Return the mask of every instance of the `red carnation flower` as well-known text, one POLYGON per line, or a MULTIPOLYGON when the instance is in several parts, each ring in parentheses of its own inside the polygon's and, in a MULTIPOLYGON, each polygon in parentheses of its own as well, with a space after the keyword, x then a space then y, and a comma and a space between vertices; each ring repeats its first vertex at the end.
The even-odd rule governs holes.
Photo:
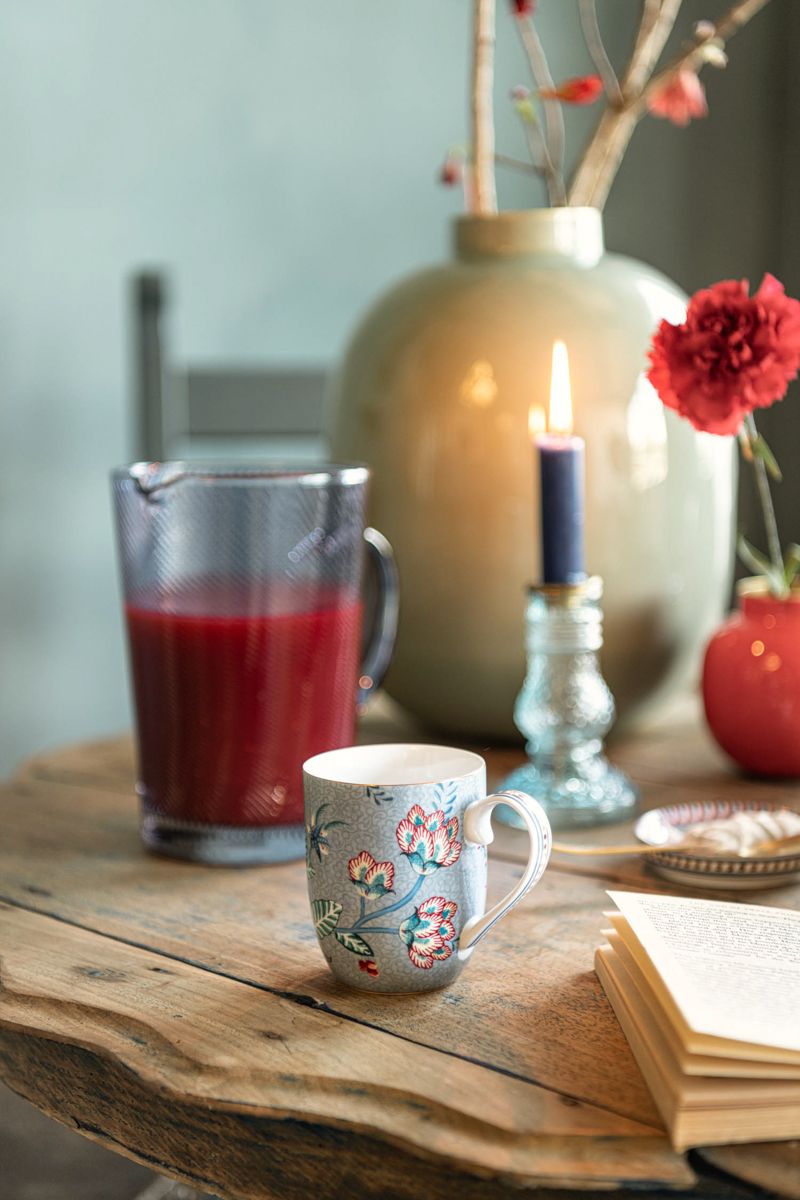
POLYGON ((648 377, 664 404, 690 421, 699 430, 720 435, 737 434, 746 415, 756 408, 767 407, 784 396, 789 382, 800 369, 800 302, 785 295, 782 283, 767 273, 754 297, 748 296, 749 281, 723 281, 696 293, 690 301, 684 324, 675 325, 662 321, 652 340, 648 377))
POLYGON ((590 75, 566 80, 554 88, 540 90, 539 94, 543 100, 558 100, 565 103, 580 105, 587 105, 592 103, 599 97, 603 90, 603 84, 599 75, 590 75))

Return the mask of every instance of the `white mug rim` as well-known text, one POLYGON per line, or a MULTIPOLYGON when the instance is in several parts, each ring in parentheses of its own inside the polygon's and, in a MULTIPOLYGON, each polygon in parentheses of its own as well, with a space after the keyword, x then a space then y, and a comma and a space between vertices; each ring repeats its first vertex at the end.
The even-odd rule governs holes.
POLYGON ((338 785, 384 789, 407 787, 432 786, 446 781, 466 779, 485 769, 485 760, 477 753, 456 747, 423 743, 375 743, 367 745, 344 747, 319 753, 306 760, 303 765, 303 775, 338 785), (417 778, 389 778, 393 769, 397 774, 414 773, 411 763, 396 767, 389 766, 381 769, 363 767, 360 771, 353 767, 349 770, 335 770, 334 764, 361 759, 375 760, 384 754, 388 757, 412 758, 419 753, 420 761, 417 778), (461 761, 461 769, 432 772, 431 761, 438 756, 454 764, 461 761))

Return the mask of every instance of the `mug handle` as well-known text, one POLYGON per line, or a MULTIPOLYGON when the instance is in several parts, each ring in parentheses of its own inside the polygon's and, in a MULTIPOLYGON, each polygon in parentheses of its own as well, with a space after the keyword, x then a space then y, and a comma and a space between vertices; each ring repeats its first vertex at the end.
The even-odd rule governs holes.
POLYGON ((363 532, 369 567, 375 574, 377 587, 376 615, 369 643, 365 651, 358 682, 357 705, 359 711, 363 711, 368 697, 381 683, 390 663, 396 639, 399 609, 399 584, 397 567, 390 542, 378 531, 368 526, 363 532))
POLYGON ((506 915, 540 879, 549 861, 552 845, 551 827, 544 809, 536 800, 519 791, 504 791, 470 803, 464 811, 463 833, 466 841, 487 846, 495 839, 490 817, 497 804, 504 804, 513 809, 522 819, 529 835, 530 846, 527 864, 519 883, 483 916, 470 918, 463 927, 458 941, 458 957, 463 959, 469 956, 476 945, 496 922, 506 915))

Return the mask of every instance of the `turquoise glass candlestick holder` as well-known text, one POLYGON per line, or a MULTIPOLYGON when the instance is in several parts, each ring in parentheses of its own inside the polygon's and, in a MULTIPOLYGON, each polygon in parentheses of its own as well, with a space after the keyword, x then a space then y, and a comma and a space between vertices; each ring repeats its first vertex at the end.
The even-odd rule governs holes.
MULTIPOLYGON (((514 721, 526 738, 527 761, 502 782, 501 789, 517 789, 535 798, 545 809, 554 830, 625 820, 636 812, 638 791, 624 773, 609 763, 603 752, 603 739, 614 719, 614 700, 600 670, 597 654, 602 644, 602 580, 595 576, 576 584, 545 584, 530 588, 526 616, 527 675, 515 706, 514 721)), ((498 817, 510 825, 519 825, 515 812, 499 808, 498 817)))

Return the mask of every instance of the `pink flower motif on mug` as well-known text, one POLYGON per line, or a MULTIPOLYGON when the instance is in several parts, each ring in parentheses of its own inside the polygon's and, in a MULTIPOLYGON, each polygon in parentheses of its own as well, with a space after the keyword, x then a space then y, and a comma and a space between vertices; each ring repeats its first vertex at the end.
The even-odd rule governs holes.
POLYGON ((430 970, 436 961, 444 961, 452 955, 453 949, 452 942, 457 934, 452 919, 457 910, 457 903, 439 896, 429 898, 416 908, 413 915, 400 925, 399 934, 407 947, 410 960, 419 969, 430 970))
POLYGON ((390 861, 378 862, 368 851, 362 850, 358 855, 348 861, 348 873, 358 892, 366 898, 379 898, 393 891, 394 875, 394 866, 390 861))
POLYGON ((401 851, 407 857, 412 868, 420 875, 428 875, 440 868, 452 866, 458 861, 461 851, 461 843, 456 840, 459 828, 458 817, 446 818, 442 809, 426 815, 420 805, 414 805, 397 827, 396 838, 401 851))

